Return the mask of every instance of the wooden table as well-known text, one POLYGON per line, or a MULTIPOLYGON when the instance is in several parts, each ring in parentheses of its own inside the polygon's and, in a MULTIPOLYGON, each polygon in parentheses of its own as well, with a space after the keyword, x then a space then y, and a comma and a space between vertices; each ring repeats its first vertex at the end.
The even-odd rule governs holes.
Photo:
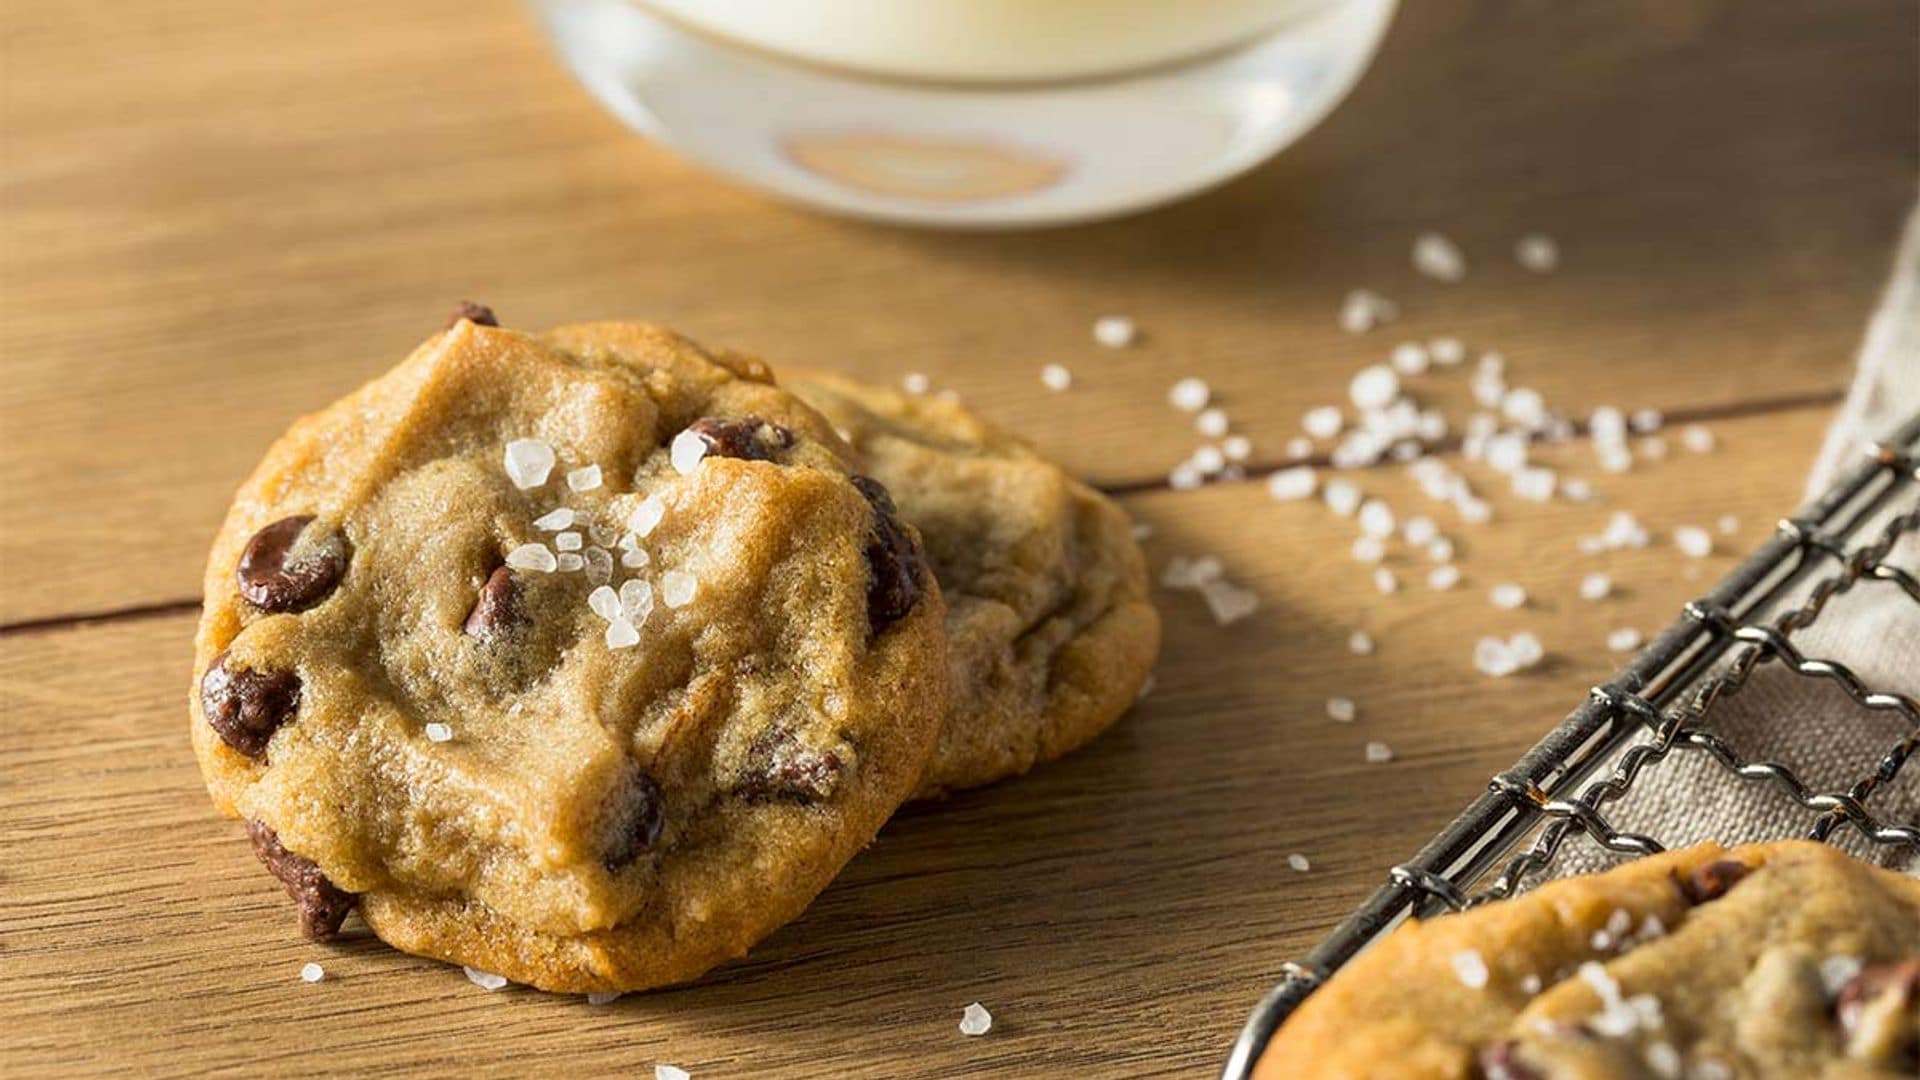
MULTIPOLYGON (((890 231, 806 215, 729 186, 626 133, 565 78, 519 8, 505 0, 116 4, 14 0, 4 13, 4 220, 0 222, 0 751, 0 1074, 620 1073, 674 1061, 698 1076, 1204 1075, 1285 958, 1302 952, 1616 663, 1602 643, 1613 626, 1657 627, 1795 503, 1876 291, 1916 177, 1914 5, 1412 3, 1401 14, 1372 73, 1333 119, 1277 160, 1204 199, 1101 226, 1011 236, 890 231), (296 940, 285 900, 206 802, 187 746, 184 707, 200 560, 232 489, 280 428, 393 363, 463 296, 491 302, 516 326, 616 315, 655 318, 715 341, 888 380, 921 370, 1114 492, 1152 529, 1150 561, 1211 552, 1262 601, 1253 618, 1221 628, 1190 593, 1161 593, 1168 638, 1152 697, 1087 751, 1020 781, 904 812, 800 921, 699 986, 597 1006, 522 990, 482 994, 455 969, 398 955, 365 936, 328 950, 296 940), (1720 448, 1601 478, 1602 504, 1518 503, 1466 464, 1497 507, 1493 526, 1458 526, 1464 587, 1382 597, 1346 552, 1354 526, 1315 504, 1276 505, 1253 480, 1171 493, 1163 478, 1198 440, 1165 395, 1175 377, 1203 375, 1268 467, 1309 406, 1342 400, 1351 373, 1401 340, 1444 334, 1505 353, 1513 376, 1571 415, 1608 402, 1712 423, 1720 448), (1618 506, 1657 528, 1738 518, 1714 557, 1688 563, 1668 546, 1592 558, 1574 550, 1618 506), (1472 670, 1471 639, 1530 628, 1550 656, 1535 672, 1497 682, 1472 670), (1464 284, 1442 287, 1409 270, 1411 236, 1443 228, 1473 259, 1464 284), (1400 322, 1358 337, 1335 325, 1341 296, 1362 285, 1400 301, 1400 322), (1563 268, 1543 277, 1513 265, 1513 239, 1537 228, 1561 241, 1563 268), (1090 343, 1091 319, 1129 312, 1146 340, 1118 353, 1090 343), (1584 569, 1609 569, 1622 588, 1598 608, 1573 594, 1584 569), (988 1038, 958 1035, 960 1007, 979 999, 996 1014, 988 1038), (1531 590, 1526 609, 1496 611, 1485 591, 1505 579, 1531 590), (1073 389, 1054 396, 1036 378, 1047 361, 1072 368, 1073 389), (1356 724, 1326 719, 1332 695, 1358 700, 1356 724), (1392 764, 1363 762, 1369 739, 1394 747, 1392 764), (1359 627, 1379 640, 1376 656, 1347 651, 1359 627), (326 964, 323 984, 297 980, 307 960, 326 964)), ((1408 511, 1421 503, 1400 468, 1373 468, 1357 480, 1408 511)), ((1420 380, 1421 396, 1461 416, 1468 382, 1458 371, 1420 380)), ((1548 450, 1571 473, 1594 474, 1590 447, 1548 450)))

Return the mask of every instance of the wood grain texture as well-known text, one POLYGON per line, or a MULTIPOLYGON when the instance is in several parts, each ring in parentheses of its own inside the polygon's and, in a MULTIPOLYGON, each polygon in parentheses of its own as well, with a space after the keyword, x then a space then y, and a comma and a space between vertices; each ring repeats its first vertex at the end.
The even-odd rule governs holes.
MULTIPOLYGON (((451 968, 398 955, 362 933, 333 949, 300 942, 288 903, 250 855, 240 828, 210 812, 183 731, 192 619, 181 615, 0 638, 0 736, 9 782, 0 791, 0 845, 8 854, 0 930, 0 1015, 8 1022, 0 1071, 16 1077, 117 1071, 159 1075, 457 1072, 521 1077, 533 1069, 631 1075, 666 1060, 702 1076, 1194 1075, 1215 1067, 1240 1020, 1286 959, 1304 950, 1615 664, 1601 642, 1613 626, 1659 627, 1790 507, 1827 417, 1814 408, 1718 424, 1722 448, 1606 480, 1603 504, 1519 504, 1496 492, 1496 525, 1455 528, 1467 580, 1444 594, 1413 583, 1419 560, 1393 554, 1410 587, 1382 598, 1346 551, 1355 526, 1316 503, 1275 504, 1256 483, 1130 497, 1157 573, 1172 555, 1213 554, 1262 600, 1256 615, 1223 629, 1192 593, 1157 593, 1169 632, 1155 690, 1118 727, 1080 753, 1020 780, 903 812, 810 911, 750 957, 691 988, 625 998, 608 1007, 517 989, 485 995, 451 968), (1472 638, 1526 629, 1540 635, 1550 659, 1533 674, 1494 682, 1471 669, 1472 638), (1650 549, 1583 557, 1572 538, 1599 530, 1613 506, 1632 507, 1662 538, 1650 549), (1697 564, 1676 558, 1665 536, 1674 524, 1711 522, 1737 514, 1740 533, 1697 564), (955 1030, 962 1006, 977 999, 997 1016, 990 1036, 967 1040, 955 1030), (1598 606, 1574 595, 1580 571, 1612 571, 1619 592, 1598 606), (1485 590, 1502 579, 1524 583, 1533 599, 1519 612, 1493 609, 1485 590), (1329 721, 1324 701, 1339 694, 1359 703, 1354 724, 1329 721), (1375 635, 1378 653, 1358 658, 1346 646, 1355 627, 1375 635), (1365 764, 1362 747, 1377 738, 1396 751, 1391 765, 1365 764), (327 981, 306 986, 296 972, 309 959, 325 964, 327 981), (1297 850, 1313 860, 1305 875, 1284 863, 1297 850)), ((1380 471, 1363 486, 1409 512, 1421 503, 1399 471, 1380 471)), ((1585 471, 1590 448, 1576 442, 1551 452, 1568 471, 1585 471)))
POLYGON ((1202 373, 1271 454, 1312 404, 1341 400, 1350 372, 1403 337, 1452 333, 1525 362, 1535 386, 1569 410, 1607 401, 1672 408, 1838 390, 1920 165, 1913 83, 1920 23, 1913 5, 1883 0, 1824 5, 1408 3, 1372 72, 1332 120, 1273 162, 1217 193, 1164 211, 1090 228, 1006 235, 941 235, 880 229, 802 214, 719 182, 622 130, 564 76, 519 6, 506 0, 78 5, 61 0, 14 0, 4 12, 6 157, 0 164, 0 355, 5 355, 0 450, 0 623, 191 598, 204 549, 231 491, 278 431, 395 362, 463 296, 489 301, 520 327, 597 317, 648 317, 772 357, 893 380, 915 369, 958 389, 1091 479, 1118 484, 1162 477, 1196 441, 1163 405, 1175 377, 1202 373), (1444 288, 1408 268, 1410 238, 1429 227, 1456 235, 1473 261, 1466 284, 1444 288), (1363 284, 1398 298, 1406 313, 1396 326, 1357 338, 1336 328, 1340 297, 1363 284), (1560 238, 1565 269, 1545 278, 1519 271, 1507 253, 1532 228, 1560 238), (1118 355, 1090 343, 1089 321, 1110 310, 1133 313, 1149 339, 1118 355), (1078 376, 1069 395, 1043 393, 1037 371, 1057 360, 1078 376))

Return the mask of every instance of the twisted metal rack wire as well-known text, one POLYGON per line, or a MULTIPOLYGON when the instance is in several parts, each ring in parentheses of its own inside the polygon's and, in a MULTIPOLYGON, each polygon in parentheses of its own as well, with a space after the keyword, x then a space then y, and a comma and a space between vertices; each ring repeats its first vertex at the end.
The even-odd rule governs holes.
POLYGON ((1807 836, 1825 842, 1844 826, 1874 845, 1920 847, 1920 825, 1880 819, 1867 804, 1920 750, 1920 703, 1905 695, 1874 690, 1839 661, 1805 656, 1789 636, 1813 624, 1833 599, 1863 582, 1891 584, 1920 605, 1920 579, 1885 559, 1903 535, 1920 531, 1920 498, 1903 511, 1901 500, 1920 492, 1920 416, 1913 417, 1819 498, 1779 524, 1775 534, 1703 597, 1686 605, 1680 618, 1509 768, 1493 777, 1484 793, 1370 896, 1302 961, 1284 964, 1280 981, 1252 1011, 1223 1069, 1222 1080, 1245 1080, 1276 1029, 1297 1006, 1349 959, 1407 915, 1429 916, 1510 897, 1547 870, 1569 836, 1580 832, 1607 850, 1636 857, 1665 850, 1656 838, 1614 828, 1602 810, 1625 795, 1645 768, 1675 752, 1705 755, 1743 783, 1774 786, 1810 814, 1807 836), (1739 692, 1758 666, 1772 661, 1803 678, 1829 680, 1863 709, 1897 715, 1906 732, 1845 790, 1820 790, 1782 762, 1747 759, 1702 724, 1715 704, 1739 692), (1824 567, 1832 567, 1795 606, 1780 602, 1824 567), (1864 543, 1854 542, 1876 519, 1883 522, 1864 543), (1588 779, 1610 761, 1603 777, 1588 779))

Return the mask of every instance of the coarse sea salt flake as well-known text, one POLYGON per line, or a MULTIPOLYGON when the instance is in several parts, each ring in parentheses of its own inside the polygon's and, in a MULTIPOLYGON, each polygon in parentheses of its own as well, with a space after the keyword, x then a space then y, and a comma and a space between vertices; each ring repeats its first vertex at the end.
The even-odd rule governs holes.
POLYGON ((1716 445, 1716 438, 1710 429, 1698 424, 1691 424, 1681 430, 1681 443, 1689 452, 1704 454, 1712 451, 1716 445))
POLYGON ((1370 741, 1364 747, 1364 758, 1369 763, 1379 764, 1389 762, 1394 759, 1394 753, 1387 744, 1377 741, 1370 741))
POLYGON ((1061 392, 1067 390, 1073 382, 1071 371, 1063 365, 1057 364, 1044 365, 1040 372, 1040 380, 1047 389, 1056 392, 1061 392))
POLYGON ((964 1036, 982 1036, 990 1030, 992 1023, 992 1015, 979 1001, 966 1006, 959 1024, 959 1029, 964 1036))
POLYGON ((604 547, 590 546, 583 553, 586 576, 590 584, 598 586, 606 584, 611 578, 613 566, 613 556, 604 547))
POLYGON ((589 992, 586 996, 586 1000, 589 1005, 599 1006, 609 1004, 623 996, 621 992, 610 991, 608 992, 589 992))
POLYGON ((620 613, 636 624, 644 623, 654 607, 654 591, 652 585, 644 579, 634 578, 623 583, 618 592, 617 603, 620 613))
POLYGON ((1461 573, 1458 568, 1449 564, 1434 567, 1427 575, 1427 581, 1430 588, 1442 591, 1449 590, 1457 586, 1461 578, 1461 573))
POLYGON ((692 475, 708 455, 709 447, 707 440, 698 433, 689 429, 681 432, 674 437, 669 448, 670 461, 674 469, 683 476, 692 475))
POLYGON ((1356 630, 1349 637, 1349 650, 1356 655, 1372 655, 1376 650, 1376 644, 1373 638, 1366 632, 1362 630, 1356 630))
POLYGON ((1353 377, 1349 389, 1350 401, 1362 411, 1384 409, 1398 397, 1400 389, 1399 377, 1392 368, 1384 365, 1374 365, 1363 369, 1353 377))
POLYGON ((1454 337, 1441 337, 1432 340, 1429 344, 1429 349, 1432 359, 1437 363, 1444 366, 1454 366, 1463 362, 1467 351, 1462 341, 1454 337))
POLYGON ((1522 631, 1512 636, 1508 642, 1509 651, 1516 664, 1522 669, 1534 667, 1545 657, 1544 648, 1537 636, 1530 632, 1522 631))
POLYGON ((1559 256, 1557 244, 1551 237, 1540 233, 1530 233, 1520 237, 1515 246, 1515 259, 1520 266, 1535 273, 1549 273, 1557 267, 1559 256))
POLYGON ((644 538, 652 533, 664 517, 665 505, 657 495, 649 495, 637 505, 628 518, 627 526, 635 536, 644 538))
POLYGON ((1506 610, 1512 610, 1524 606, 1527 601, 1527 593, 1523 587, 1515 583, 1501 583, 1491 589, 1489 595, 1490 602, 1496 607, 1506 610))
POLYGON ((685 1069, 669 1064, 657 1064, 654 1069, 654 1080, 691 1080, 691 1074, 685 1069))
POLYGON ((1323 498, 1329 508, 1341 516, 1350 516, 1358 510, 1363 498, 1359 488, 1344 479, 1334 479, 1327 482, 1323 491, 1323 498))
POLYGON ((1391 570, 1385 567, 1377 567, 1374 572, 1374 585, 1380 593, 1390 595, 1398 592, 1400 585, 1398 578, 1391 570))
POLYGON ((1234 462, 1245 462, 1252 456, 1252 442, 1244 435, 1230 435, 1221 442, 1221 450, 1228 460, 1234 462))
POLYGON ((640 636, 634 624, 622 615, 609 621, 604 637, 605 644, 612 649, 628 648, 638 644, 640 636))
POLYGON ((1393 536, 1397 526, 1396 518, 1391 508, 1385 503, 1377 499, 1367 499, 1361 506, 1358 512, 1358 523, 1366 536, 1379 540, 1384 540, 1393 536))
POLYGON ((1643 643, 1643 635, 1636 629, 1628 627, 1615 629, 1607 634, 1606 643, 1609 649, 1616 652, 1626 652, 1635 650, 1643 643))
POLYGON ((536 519, 533 523, 535 527, 545 531, 556 531, 569 528, 575 521, 575 511, 566 507, 559 507, 536 519))
POLYGON ((1343 428, 1345 420, 1338 406, 1324 405, 1310 409, 1302 417, 1302 427, 1308 436, 1319 439, 1329 439, 1338 435, 1343 428))
POLYGON ((1713 548, 1712 535, 1702 528, 1688 525, 1675 528, 1673 536, 1676 545, 1685 555, 1695 558, 1705 557, 1711 553, 1713 548))
POLYGON ((1196 413, 1205 408, 1210 398, 1211 392, 1206 382, 1196 377, 1190 376, 1179 380, 1173 384, 1169 391, 1168 399, 1170 404, 1182 411, 1196 413))
POLYGON ((588 607, 604 620, 611 621, 622 616, 621 604, 619 595, 611 586, 603 585, 592 590, 588 597, 588 607))
POLYGON ((1460 249, 1448 237, 1436 232, 1429 232, 1418 235, 1412 248, 1411 261, 1416 271, 1433 279, 1448 283, 1456 283, 1463 279, 1466 273, 1466 260, 1460 249))
POLYGON ((1455 953, 1450 958, 1451 965, 1457 977, 1462 984, 1471 989, 1483 989, 1489 982, 1489 969, 1479 952, 1470 949, 1455 953))
POLYGON ((1092 333, 1095 342, 1106 348, 1117 349, 1128 347, 1136 341, 1138 331, 1135 323, 1130 317, 1119 315, 1110 315, 1097 318, 1093 324, 1092 333))
POLYGON ((1429 369, 1431 358, 1428 348, 1416 342, 1405 342, 1395 347, 1390 355, 1390 362, 1396 370, 1405 375, 1416 375, 1423 374, 1429 369))
POLYGON ((1351 554, 1356 561, 1369 564, 1380 563, 1385 557, 1386 551, 1381 539, 1364 535, 1355 539, 1351 548, 1351 554))
POLYGON ((1200 586, 1200 591, 1216 623, 1220 625, 1228 625, 1252 614, 1258 608, 1258 595, 1251 590, 1239 588, 1223 580, 1214 580, 1200 586))
POLYGON ((1274 499, 1280 501, 1296 501, 1308 498, 1313 495, 1318 483, 1315 471, 1306 465, 1277 471, 1269 476, 1266 483, 1268 494, 1274 499))
POLYGON ((1219 447, 1211 445, 1202 445, 1195 450, 1188 463, 1205 475, 1216 475, 1227 465, 1225 455, 1219 447))
POLYGON ((1475 668, 1484 674, 1498 678, 1513 674, 1520 666, 1509 643, 1497 637, 1482 637, 1476 643, 1473 661, 1475 668))
POLYGON ((450 741, 453 737, 453 731, 449 724, 438 722, 425 724, 424 733, 430 742, 443 743, 450 741))
POLYGON ((1287 856, 1287 862, 1290 868, 1297 872, 1304 873, 1312 869, 1310 861, 1304 854, 1294 853, 1287 856))
POLYGON ((917 372, 909 372, 902 377, 902 388, 906 393, 917 396, 927 394, 931 385, 929 377, 923 373, 917 372))
POLYGON ((555 453, 551 446, 538 439, 522 438, 507 443, 504 452, 504 467, 510 479, 517 488, 524 490, 544 485, 555 463, 555 453))
POLYGON ((1724 535, 1732 535, 1738 532, 1739 526, 1738 518, 1733 515, 1722 515, 1717 522, 1717 527, 1719 532, 1724 535))
POLYGON ((320 963, 308 962, 301 967, 299 974, 301 980, 307 983, 316 983, 322 981, 326 975, 320 963))
POLYGON ((660 580, 660 600, 668 608, 679 608, 687 605, 694 599, 698 586, 698 579, 692 574, 677 570, 670 570, 662 574, 660 580))
POLYGON ((1224 410, 1216 407, 1210 407, 1200 412, 1195 419, 1196 432, 1207 438, 1220 438, 1226 434, 1230 425, 1229 417, 1224 410))
POLYGON ((1586 574, 1582 579, 1579 588, 1579 594, 1584 600, 1597 601, 1606 598, 1612 591, 1612 581, 1608 574, 1600 572, 1586 574))
POLYGON ((1357 709, 1355 704, 1351 699, 1342 697, 1334 697, 1328 699, 1325 706, 1327 715, 1332 719, 1338 722, 1352 722, 1357 714, 1357 709))
POLYGON ((553 572, 557 567, 556 557, 544 544, 529 543, 517 546, 508 553, 503 562, 511 568, 536 572, 553 572))
POLYGON ((599 488, 603 481, 602 471, 599 465, 593 464, 569 471, 566 475, 566 481, 569 489, 575 492, 584 492, 599 488))
POLYGON ((559 551, 580 551, 584 545, 584 539, 581 533, 577 531, 566 531, 558 534, 554 539, 554 548, 559 551))
POLYGON ((629 569, 637 569, 646 567, 650 562, 650 554, 643 549, 634 548, 623 551, 619 560, 622 567, 629 569))
POLYGON ((489 992, 497 991, 508 985, 508 981, 504 976, 484 971, 468 966, 463 968, 467 978, 475 985, 489 992))
POLYGON ((561 572, 574 572, 581 571, 586 564, 583 556, 574 552, 562 552, 556 558, 556 569, 561 572))

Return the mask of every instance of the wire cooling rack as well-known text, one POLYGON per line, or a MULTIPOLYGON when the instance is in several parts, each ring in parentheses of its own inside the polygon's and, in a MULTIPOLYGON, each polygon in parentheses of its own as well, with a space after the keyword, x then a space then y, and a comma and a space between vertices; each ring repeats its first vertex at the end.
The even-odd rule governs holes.
POLYGON ((1222 1080, 1245 1080, 1278 1026, 1312 992, 1353 956, 1408 914, 1428 917, 1511 896, 1545 874, 1570 834, 1581 833, 1609 851, 1635 857, 1664 850, 1655 837, 1615 828, 1603 811, 1627 792, 1646 766, 1676 752, 1706 756, 1743 784, 1774 785, 1804 811, 1805 835, 1823 841, 1846 829, 1871 845, 1920 848, 1920 825, 1878 818, 1868 804, 1875 791, 1891 783, 1920 745, 1920 703, 1904 695, 1875 690, 1840 661, 1805 656, 1789 636, 1819 619, 1831 599, 1864 582, 1890 583, 1920 605, 1920 579, 1885 559, 1902 536, 1920 530, 1920 481, 1920 416, 1915 416, 1818 499, 1779 524, 1776 534, 1684 612, 1612 680, 1602 685, 1510 768, 1493 777, 1486 791, 1410 860, 1390 869, 1387 880, 1302 961, 1284 964, 1280 981, 1253 1010, 1222 1071, 1222 1080), (1903 734, 1842 789, 1809 782, 1781 761, 1747 760, 1703 722, 1715 704, 1739 692, 1757 666, 1776 663, 1801 678, 1829 680, 1863 709, 1892 713, 1903 722, 1903 734))

